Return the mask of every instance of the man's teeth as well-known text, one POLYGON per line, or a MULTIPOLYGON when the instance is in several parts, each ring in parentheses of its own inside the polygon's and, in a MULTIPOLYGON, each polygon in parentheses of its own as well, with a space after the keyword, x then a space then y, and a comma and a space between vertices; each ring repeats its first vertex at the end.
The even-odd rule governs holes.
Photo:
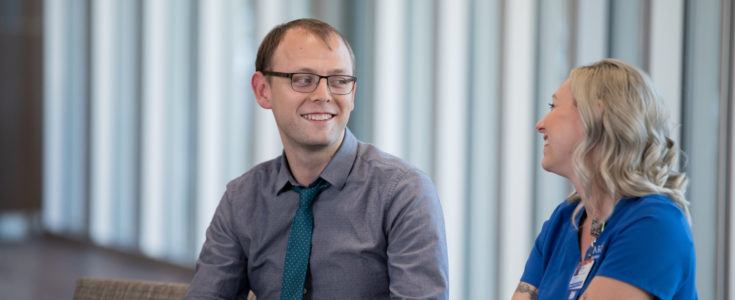
POLYGON ((322 121, 330 119, 333 116, 330 114, 306 114, 302 116, 307 120, 318 121, 322 121))

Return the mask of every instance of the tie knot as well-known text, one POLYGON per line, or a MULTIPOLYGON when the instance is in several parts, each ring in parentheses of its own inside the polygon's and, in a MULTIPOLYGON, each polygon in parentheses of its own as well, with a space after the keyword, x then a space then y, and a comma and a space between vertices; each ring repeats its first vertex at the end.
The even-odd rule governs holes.
POLYGON ((293 190, 299 194, 300 202, 307 204, 311 204, 311 203, 318 194, 329 186, 329 183, 322 179, 323 178, 318 178, 317 180, 307 187, 299 186, 293 186, 293 190))

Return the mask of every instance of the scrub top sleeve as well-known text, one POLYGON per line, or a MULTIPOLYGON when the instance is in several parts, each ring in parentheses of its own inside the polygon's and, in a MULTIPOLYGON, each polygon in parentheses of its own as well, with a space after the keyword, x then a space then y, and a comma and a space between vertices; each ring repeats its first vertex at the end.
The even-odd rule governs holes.
POLYGON ((545 221, 541 231, 537 237, 532 248, 526 263, 524 271, 520 281, 533 285, 538 288, 544 273, 546 265, 544 258, 545 257, 544 252, 547 235, 548 237, 549 225, 549 221, 545 221))
POLYGON ((625 223, 607 239, 607 251, 596 274, 622 281, 637 287, 661 299, 671 299, 677 292, 682 282, 693 276, 694 256, 692 239, 688 223, 681 212, 674 205, 657 205, 652 209, 647 209, 639 212, 638 216, 627 218, 625 223))

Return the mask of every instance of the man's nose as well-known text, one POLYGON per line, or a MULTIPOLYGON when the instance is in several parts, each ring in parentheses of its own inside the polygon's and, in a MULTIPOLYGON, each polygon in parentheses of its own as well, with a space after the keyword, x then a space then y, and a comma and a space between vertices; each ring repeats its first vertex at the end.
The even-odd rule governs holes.
POLYGON ((331 92, 328 85, 328 81, 327 78, 320 78, 315 89, 313 93, 314 97, 313 100, 315 100, 330 101, 332 96, 331 92))

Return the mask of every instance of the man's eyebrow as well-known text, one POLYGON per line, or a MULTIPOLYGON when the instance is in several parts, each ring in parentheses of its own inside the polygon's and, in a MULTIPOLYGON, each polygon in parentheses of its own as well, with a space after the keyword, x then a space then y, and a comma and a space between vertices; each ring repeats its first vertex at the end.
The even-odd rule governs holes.
POLYGON ((295 71, 295 72, 302 73, 316 73, 316 71, 312 69, 308 68, 300 68, 295 71))
POLYGON ((346 74, 346 73, 344 69, 334 69, 330 71, 330 74, 341 75, 346 74))
POLYGON ((310 73, 315 74, 328 76, 329 75, 343 75, 347 74, 344 69, 335 69, 331 70, 326 74, 319 74, 316 70, 309 68, 304 67, 306 68, 301 68, 296 70, 295 72, 298 73, 310 73))

